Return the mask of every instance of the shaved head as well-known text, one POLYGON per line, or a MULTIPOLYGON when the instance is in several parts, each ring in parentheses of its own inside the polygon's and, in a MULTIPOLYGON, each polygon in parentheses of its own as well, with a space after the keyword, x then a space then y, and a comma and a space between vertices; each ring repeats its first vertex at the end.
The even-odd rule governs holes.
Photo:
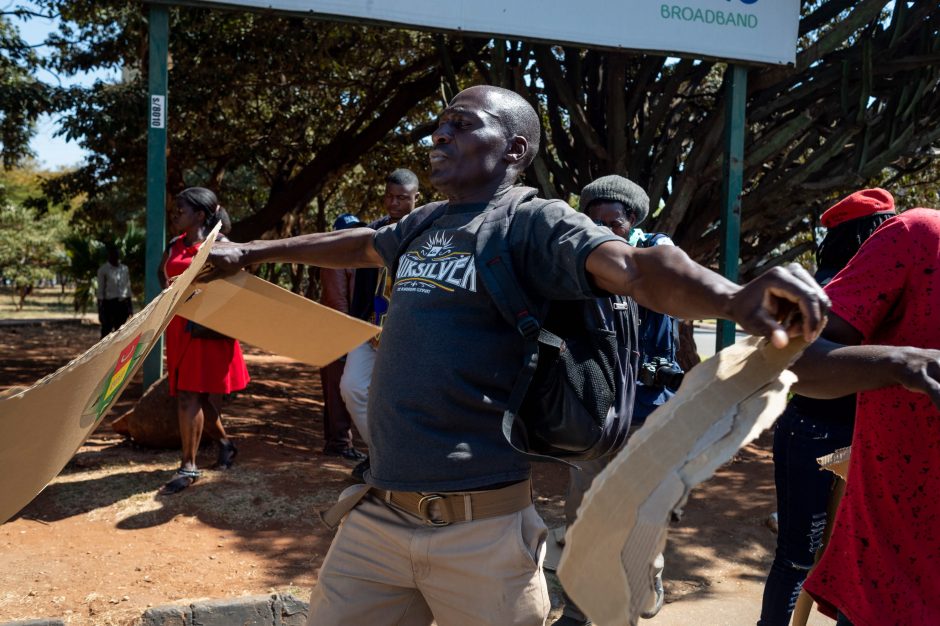
POLYGON ((505 131, 508 138, 517 135, 524 137, 528 144, 529 148, 524 160, 520 164, 519 171, 524 170, 534 159, 538 151, 540 142, 540 121, 536 112, 526 99, 514 91, 491 85, 479 85, 464 90, 458 95, 476 92, 483 96, 488 105, 486 112, 497 117, 505 131))

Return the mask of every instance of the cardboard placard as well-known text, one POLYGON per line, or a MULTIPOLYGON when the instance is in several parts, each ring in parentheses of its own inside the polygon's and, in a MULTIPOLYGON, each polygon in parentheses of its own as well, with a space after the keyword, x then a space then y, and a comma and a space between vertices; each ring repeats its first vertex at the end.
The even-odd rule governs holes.
POLYGON ((273 353, 317 366, 326 365, 378 334, 379 328, 369 323, 349 316, 309 300, 246 272, 241 272, 224 279, 193 285, 189 288, 187 298, 177 310, 176 314, 217 331, 273 353))
POLYGON ((832 472, 843 480, 847 479, 848 468, 851 451, 851 445, 837 450, 821 457, 817 458, 817 463, 821 466, 821 470, 827 470, 832 472))
POLYGON ((188 268, 166 289, 116 331, 108 335, 71 362, 28 388, 12 390, 0 398, 0 523, 5 522, 27 504, 60 472, 119 397, 172 318, 192 282, 201 270, 219 230, 219 225, 210 234, 188 268))
POLYGON ((627 445, 594 480, 579 509, 576 522, 569 528, 557 573, 568 595, 593 622, 604 626, 635 625, 641 612, 651 605, 653 597, 653 560, 664 549, 670 513, 685 502, 692 488, 709 477, 737 451, 775 421, 785 408, 788 390, 797 377, 786 369, 807 345, 793 338, 787 348, 780 350, 768 345, 764 339, 752 338, 728 348, 690 370, 676 396, 652 414, 627 445))
POLYGON ((328 363, 380 332, 378 328, 332 310, 243 272, 227 279, 194 285, 218 232, 217 226, 202 245, 189 268, 140 312, 73 361, 28 388, 14 388, 0 395, 0 524, 8 520, 33 499, 59 473, 109 411, 175 314, 185 311, 195 321, 265 350, 317 365, 328 363))

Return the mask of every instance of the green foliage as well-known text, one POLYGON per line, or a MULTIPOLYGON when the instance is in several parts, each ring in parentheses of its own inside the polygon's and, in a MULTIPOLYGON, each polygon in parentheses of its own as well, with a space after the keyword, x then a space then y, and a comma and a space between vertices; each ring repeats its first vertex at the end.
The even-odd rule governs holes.
MULTIPOLYGON (((4 12, 0 11, 0 160, 5 168, 9 169, 30 155, 29 142, 33 133, 33 126, 38 116, 47 109, 50 103, 47 87, 33 77, 32 72, 37 66, 38 60, 33 50, 21 39, 17 30, 4 12)), ((0 202, 4 198, 0 188, 0 202)))
POLYGON ((136 286, 138 293, 144 282, 144 261, 145 233, 131 223, 122 236, 116 237, 106 232, 100 232, 94 237, 72 233, 65 236, 62 243, 69 263, 63 272, 75 283, 74 300, 74 310, 84 313, 95 299, 97 287, 97 272, 101 265, 107 261, 107 248, 112 245, 118 250, 121 261, 128 266, 132 291, 136 286))
MULTIPOLYGON (((460 88, 483 81, 515 89, 529 98, 544 120, 544 149, 525 177, 547 197, 573 198, 592 179, 611 172, 626 175, 646 188, 658 209, 644 228, 667 232, 696 259, 709 264, 717 258, 716 226, 720 196, 725 63, 509 40, 481 40, 239 11, 216 11, 183 6, 170 9, 168 192, 199 184, 215 189, 234 220, 233 240, 325 230, 335 214, 347 210, 367 219, 378 216, 382 181, 389 170, 404 165, 423 175, 426 163, 421 140, 429 133, 441 101, 460 88)), ((796 67, 756 66, 749 69, 741 257, 743 275, 803 254, 810 248, 820 212, 837 198, 866 185, 885 183, 910 202, 927 202, 940 141, 940 12, 937 2, 890 2, 886 0, 803 0, 796 67)), ((85 198, 72 225, 93 238, 103 229, 122 237, 130 224, 142 224, 146 170, 147 6, 128 0, 40 0, 45 9, 62 15, 62 32, 50 43, 55 51, 48 67, 59 73, 120 67, 121 81, 54 91, 54 106, 66 115, 65 133, 92 153, 86 165, 45 185, 52 199, 85 198)), ((295 287, 306 281, 298 267, 270 272, 295 287)), ((434 199, 434 192, 424 186, 422 200, 434 199)))
MULTIPOLYGON (((426 157, 416 144, 415 129, 423 129, 439 99, 439 66, 442 50, 460 69, 469 59, 458 39, 442 46, 434 36, 408 30, 367 27, 253 13, 179 7, 170 9, 170 53, 168 130, 168 190, 171 196, 187 186, 199 185, 214 188, 235 222, 232 239, 256 238, 271 230, 281 233, 324 228, 326 215, 352 209, 366 218, 377 215, 384 176, 397 166, 425 169, 426 157)), ((61 72, 120 66, 122 81, 57 92, 60 110, 75 109, 65 122, 66 135, 77 139, 93 154, 84 167, 59 179, 47 189, 59 199, 81 194, 88 197, 78 216, 86 224, 139 222, 143 213, 146 165, 147 35, 146 11, 138 3, 118 0, 44 0, 45 7, 62 15, 63 31, 53 42, 52 68, 61 72)))
POLYGON ((0 205, 0 279, 11 282, 19 297, 18 308, 22 307, 23 301, 30 291, 42 280, 51 280, 65 268, 65 256, 61 242, 67 227, 67 216, 60 212, 50 212, 41 216, 36 209, 13 204, 0 205))
POLYGON ((68 265, 65 270, 66 275, 75 283, 73 306, 75 311, 85 313, 91 302, 95 299, 97 286, 96 278, 97 272, 102 263, 106 261, 107 255, 104 245, 100 242, 82 235, 71 233, 64 238, 63 243, 68 260, 68 265))
MULTIPOLYGON (((741 269, 745 278, 761 267, 799 256, 810 241, 820 213, 835 200, 855 190, 889 179, 914 196, 918 187, 906 178, 937 162, 940 147, 940 6, 937 2, 838 0, 802 1, 796 67, 758 66, 749 68, 742 218, 741 269)), ((717 225, 722 175, 726 63, 556 45, 496 40, 490 45, 488 61, 478 64, 486 80, 527 94, 544 119, 545 145, 526 177, 547 196, 569 198, 597 176, 613 173, 624 174, 648 190, 653 205, 662 207, 643 228, 665 232, 698 261, 712 264, 718 256, 717 225)))

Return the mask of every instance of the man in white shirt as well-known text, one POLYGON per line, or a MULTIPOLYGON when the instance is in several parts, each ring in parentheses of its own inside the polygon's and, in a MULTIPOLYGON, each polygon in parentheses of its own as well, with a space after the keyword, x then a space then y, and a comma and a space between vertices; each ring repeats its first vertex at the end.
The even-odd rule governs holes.
POLYGON ((128 267, 120 262, 117 249, 109 246, 108 253, 108 262, 103 264, 99 269, 97 275, 97 297, 99 321, 101 325, 101 338, 120 328, 132 313, 132 294, 128 267))

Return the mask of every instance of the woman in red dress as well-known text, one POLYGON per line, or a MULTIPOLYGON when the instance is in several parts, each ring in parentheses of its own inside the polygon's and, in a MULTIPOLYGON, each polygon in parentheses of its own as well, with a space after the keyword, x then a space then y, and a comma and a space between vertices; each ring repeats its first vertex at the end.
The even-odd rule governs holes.
MULTIPOLYGON (((177 493, 191 485, 201 475, 196 466, 196 456, 203 431, 220 445, 216 468, 230 468, 238 449, 226 434, 221 419, 222 395, 246 388, 249 378, 240 347, 236 340, 218 334, 176 315, 165 331, 169 394, 177 398, 177 409, 182 445, 182 463, 175 476, 160 491, 165 494, 177 493)), ((163 286, 187 269, 207 235, 218 222, 228 223, 228 216, 211 190, 198 187, 184 189, 176 198, 176 209, 171 216, 175 232, 181 233, 170 242, 163 256, 159 278, 163 286)))

